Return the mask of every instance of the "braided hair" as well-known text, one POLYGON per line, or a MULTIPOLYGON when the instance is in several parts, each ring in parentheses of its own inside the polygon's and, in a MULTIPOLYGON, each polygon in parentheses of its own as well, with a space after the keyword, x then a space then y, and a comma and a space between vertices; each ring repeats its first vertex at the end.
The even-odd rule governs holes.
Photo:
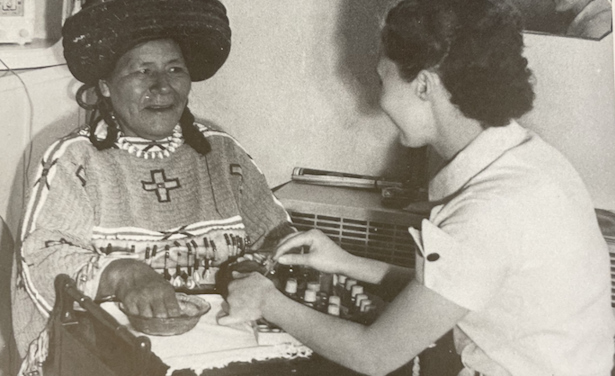
MULTIPOLYGON (((92 144, 99 150, 105 150, 113 147, 118 138, 120 131, 120 127, 114 114, 112 106, 109 99, 103 96, 98 85, 94 86, 97 99, 94 104, 88 104, 83 99, 83 94, 93 86, 82 85, 77 92, 76 97, 78 104, 83 108, 91 112, 87 124, 90 130, 89 138, 92 144), (108 125, 106 138, 100 140, 96 135, 97 127, 102 119, 108 125)), ((179 121, 185 143, 187 144, 200 154, 204 155, 208 154, 211 149, 210 144, 195 123, 195 117, 186 105, 179 121)))

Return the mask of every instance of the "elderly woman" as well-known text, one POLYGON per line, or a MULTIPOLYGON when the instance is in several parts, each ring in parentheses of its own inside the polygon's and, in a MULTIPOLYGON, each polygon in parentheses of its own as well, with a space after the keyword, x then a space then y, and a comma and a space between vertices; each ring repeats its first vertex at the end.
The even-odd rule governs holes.
POLYGON ((318 312, 283 296, 261 275, 251 274, 230 283, 229 315, 219 320, 222 325, 262 317, 291 333, 323 356, 366 374, 383 375, 403 365, 453 328, 455 344, 465 367, 459 375, 517 376, 580 375, 610 376, 613 358, 614 323, 611 308, 608 252, 598 226, 590 195, 570 163, 537 135, 513 121, 531 109, 533 95, 527 61, 522 55, 523 43, 519 18, 502 0, 404 0, 389 12, 382 34, 382 56, 377 70, 382 82, 381 107, 399 129, 401 143, 412 148, 429 145, 447 162, 429 184, 429 193, 434 205, 428 220, 423 221, 421 231, 411 229, 419 249, 416 272, 347 254, 321 232, 313 231, 288 235, 275 254, 281 264, 301 264, 371 283, 380 283, 389 279, 405 280, 406 286, 370 327, 318 312), (309 247, 309 254, 287 253, 297 247, 309 247))
POLYGON ((164 317, 180 315, 174 287, 196 288, 215 283, 215 268, 226 260, 273 242, 292 231, 287 214, 272 195, 264 177, 240 145, 229 135, 196 122, 187 105, 192 82, 208 79, 221 67, 229 54, 231 34, 225 8, 216 0, 112 0, 91 3, 67 20, 63 28, 64 51, 69 69, 78 80, 95 89, 97 100, 92 118, 88 125, 55 142, 46 152, 36 176, 24 217, 13 292, 14 330, 20 355, 25 359, 20 374, 37 371, 45 358, 47 335, 45 326, 54 302, 53 280, 58 273, 65 273, 74 277, 82 291, 94 299, 116 298, 134 315, 164 317))

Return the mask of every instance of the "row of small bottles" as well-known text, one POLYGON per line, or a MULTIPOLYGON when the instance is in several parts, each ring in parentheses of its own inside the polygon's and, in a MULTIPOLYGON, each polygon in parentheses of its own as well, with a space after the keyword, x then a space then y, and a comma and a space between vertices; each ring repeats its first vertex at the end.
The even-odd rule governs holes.
MULTIPOLYGON (((196 290, 208 285, 215 285, 216 277, 219 267, 214 266, 214 262, 221 260, 217 245, 214 240, 203 236, 202 244, 198 244, 194 239, 181 243, 177 241, 160 248, 156 245, 146 247, 142 255, 144 262, 152 267, 155 259, 161 258, 163 262, 161 274, 167 280, 178 290, 196 290), (171 261, 172 254, 175 259, 171 261)), ((232 260, 243 255, 251 243, 249 236, 243 237, 230 233, 223 233, 223 251, 227 258, 232 260)), ((101 247, 101 252, 107 254, 117 253, 121 252, 126 253, 125 248, 119 251, 110 244, 105 248, 101 247)), ((136 254, 135 246, 131 245, 127 253, 136 254)), ((160 270, 160 265, 155 269, 160 270)))
POLYGON ((310 268, 299 267, 299 272, 295 272, 295 267, 290 266, 284 286, 284 293, 290 298, 324 313, 365 324, 371 323, 375 318, 375 305, 365 292, 364 287, 355 280, 342 275, 333 275, 325 273, 320 273, 310 268))

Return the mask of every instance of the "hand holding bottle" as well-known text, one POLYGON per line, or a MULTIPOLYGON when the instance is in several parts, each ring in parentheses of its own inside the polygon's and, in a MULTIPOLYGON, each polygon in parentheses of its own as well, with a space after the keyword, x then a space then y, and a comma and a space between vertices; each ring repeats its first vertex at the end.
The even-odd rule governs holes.
POLYGON ((310 230, 306 232, 300 232, 291 234, 281 240, 276 250, 274 258, 280 263, 286 265, 304 265, 325 273, 343 273, 346 266, 350 264, 353 257, 351 254, 343 250, 323 233, 318 230, 310 230), (304 247, 309 251, 301 254, 292 253, 293 250, 300 249, 304 247))

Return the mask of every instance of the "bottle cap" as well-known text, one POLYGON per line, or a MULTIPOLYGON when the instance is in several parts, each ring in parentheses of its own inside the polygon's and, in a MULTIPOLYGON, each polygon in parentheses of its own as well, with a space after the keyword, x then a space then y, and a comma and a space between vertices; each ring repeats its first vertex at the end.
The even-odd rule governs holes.
POLYGON ((329 295, 329 301, 328 299, 329 304, 340 305, 341 303, 341 299, 340 297, 335 295, 331 295, 330 297, 329 295))
POLYGON ((355 305, 356 307, 360 307, 361 303, 365 300, 369 300, 367 295, 362 293, 361 294, 357 294, 355 298, 355 305))
POLYGON ((312 303, 316 301, 316 291, 307 289, 304 294, 304 302, 312 303))
POLYGON ((345 289, 349 291, 351 290, 352 286, 356 285, 357 283, 357 281, 353 279, 348 278, 345 283, 345 289))
POLYGON ((340 306, 336 304, 329 304, 327 310, 328 314, 335 316, 339 316, 340 314, 340 306))
POLYGON ((363 286, 356 284, 358 285, 353 285, 351 288, 351 295, 352 299, 355 299, 358 294, 363 294, 364 290, 363 286))
POLYGON ((320 283, 318 282, 308 282, 307 287, 308 290, 312 290, 318 292, 320 289, 320 283))
POLYGON ((293 278, 289 278, 286 282, 285 291, 286 293, 291 294, 295 294, 297 291, 297 280, 293 278))

